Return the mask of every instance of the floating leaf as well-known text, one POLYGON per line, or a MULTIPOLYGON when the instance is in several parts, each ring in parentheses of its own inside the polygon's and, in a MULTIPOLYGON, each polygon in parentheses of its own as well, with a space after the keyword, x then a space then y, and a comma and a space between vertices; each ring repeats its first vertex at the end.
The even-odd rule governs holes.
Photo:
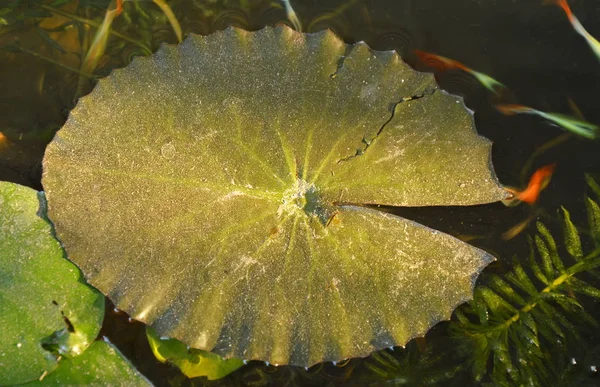
POLYGON ((225 359, 211 352, 197 349, 189 349, 185 344, 178 340, 166 338, 160 338, 152 328, 147 327, 147 337, 151 348, 154 354, 159 361, 172 363, 179 368, 187 377, 192 378, 204 376, 211 380, 219 379, 227 375, 243 366, 243 361, 237 358, 225 359))
POLYGON ((42 379, 42 381, 34 381, 23 386, 81 386, 85 385, 106 386, 152 386, 152 384, 134 368, 124 356, 110 343, 102 341, 96 341, 80 356, 70 359, 62 359, 59 364, 59 367, 53 372, 42 379))
POLYGON ((404 206, 469 205, 493 202, 508 197, 490 167, 490 142, 475 133, 472 115, 460 99, 437 89, 432 75, 413 72, 394 51, 372 52, 363 42, 349 47, 329 31, 303 35, 283 26, 253 33, 233 28, 206 37, 190 36, 179 46, 163 46, 153 58, 135 58, 131 65, 100 81, 94 92, 81 100, 46 151, 43 182, 49 199, 49 211, 70 258, 80 266, 88 279, 134 318, 152 325, 160 336, 177 338, 194 348, 210 350, 222 356, 301 365, 366 355, 377 349, 402 344, 450 316, 455 306, 471 298, 475 278, 494 257, 453 237, 377 209, 377 205, 404 206))
POLYGON ((91 344, 98 334, 104 315, 104 297, 97 291, 84 283, 77 267, 64 258, 61 246, 53 236, 51 225, 37 213, 44 198, 33 189, 6 182, 0 182, 0 324, 1 330, 0 345, 0 385, 13 385, 37 379, 44 373, 53 371, 57 366, 58 354, 69 357, 79 355, 91 344))

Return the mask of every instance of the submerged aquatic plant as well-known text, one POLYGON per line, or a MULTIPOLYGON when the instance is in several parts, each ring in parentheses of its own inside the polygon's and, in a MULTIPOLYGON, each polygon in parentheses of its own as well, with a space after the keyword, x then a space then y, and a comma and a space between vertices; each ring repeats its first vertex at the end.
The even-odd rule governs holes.
POLYGON ((50 216, 71 260, 78 264, 89 281, 135 319, 151 324, 161 336, 177 338, 194 348, 212 350, 220 355, 307 366, 318 362, 366 355, 374 350, 403 344, 449 316, 457 305, 470 298, 476 277, 493 256, 450 236, 377 209, 378 205, 404 206, 467 205, 494 202, 508 197, 490 167, 490 142, 475 133, 472 114, 457 97, 438 90, 432 75, 415 73, 393 52, 371 52, 364 43, 349 47, 330 32, 304 35, 282 26, 253 33, 233 28, 205 37, 191 36, 180 46, 163 46, 153 58, 136 58, 131 65, 101 80, 93 93, 82 99, 46 151, 43 182, 49 201, 50 216))
POLYGON ((456 311, 457 320, 451 327, 455 338, 467 360, 475 379, 490 381, 497 385, 556 385, 562 381, 567 385, 568 372, 564 366, 557 369, 556 365, 562 358, 569 358, 569 342, 581 339, 582 326, 597 329, 598 323, 585 309, 586 299, 600 300, 600 289, 592 283, 600 276, 597 269, 600 264, 600 225, 597 221, 600 217, 600 208, 595 200, 588 197, 586 201, 588 209, 589 227, 593 247, 585 254, 580 233, 572 222, 568 210, 562 209, 563 248, 561 249, 547 227, 542 222, 537 222, 535 235, 530 241, 531 250, 528 260, 514 261, 511 271, 503 275, 491 274, 482 279, 485 284, 476 288, 474 299, 456 311))

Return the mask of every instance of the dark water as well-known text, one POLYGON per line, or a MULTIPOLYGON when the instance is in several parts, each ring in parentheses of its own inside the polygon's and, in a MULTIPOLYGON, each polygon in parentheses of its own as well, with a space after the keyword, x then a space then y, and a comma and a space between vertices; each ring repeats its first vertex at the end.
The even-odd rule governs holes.
MULTIPOLYGON (((583 199, 585 191, 584 173, 600 173, 600 142, 573 137, 537 157, 528 170, 523 170, 531 155, 543 144, 565 133, 536 116, 502 116, 494 107, 494 103, 519 103, 547 111, 574 114, 568 100, 573 101, 588 122, 600 123, 600 63, 582 37, 574 32, 563 11, 555 6, 542 6, 542 1, 476 0, 307 1, 295 0, 292 4, 305 29, 314 32, 329 27, 347 42, 365 41, 375 50, 396 49, 410 65, 419 70, 432 71, 417 60, 413 52, 417 49, 453 58, 504 83, 509 88, 498 97, 490 93, 468 74, 457 70, 437 74, 438 83, 448 91, 464 96, 467 104, 474 111, 478 132, 493 141, 493 164, 500 181, 509 186, 523 186, 536 167, 557 162, 557 169, 549 186, 535 207, 543 221, 552 229, 558 229, 557 211, 562 206, 568 208, 576 225, 585 227, 586 221, 583 199)), ((23 52, 8 53, 0 50, 0 129, 14 144, 0 152, 0 178, 40 189, 41 163, 45 144, 62 124, 73 106, 78 76, 54 64, 23 52)), ((454 349, 447 333, 447 324, 440 324, 423 339, 411 342, 405 350, 386 351, 406 364, 380 376, 369 365, 370 359, 354 359, 342 365, 324 364, 305 370, 292 367, 271 367, 255 361, 226 378, 208 385, 254 385, 397 384, 420 385, 426 375, 452 368, 454 349)), ((398 214, 452 234, 484 236, 470 242, 494 253, 500 260, 487 270, 501 272, 510 266, 511 256, 528 256, 527 232, 508 242, 499 237, 502 233, 531 214, 533 209, 527 206, 507 208, 500 204, 467 208, 392 209, 398 214)), ((253 30, 287 21, 284 10, 277 1, 175 1, 169 2, 186 33, 207 33, 233 25, 253 30)), ((108 312, 102 334, 108 336, 136 366, 157 385, 204 384, 201 380, 187 381, 176 369, 157 363, 147 345, 142 324, 127 322, 127 315, 108 312)), ((0 30, 0 46, 14 45, 17 38, 19 45, 76 68, 79 58, 74 54, 60 54, 32 28, 32 22, 27 20, 0 30)), ((161 13, 149 1, 141 6, 157 20, 152 24, 122 17, 114 23, 114 29, 139 38, 154 50, 164 41, 174 43, 176 39, 161 13)), ((107 75, 113 68, 125 66, 132 57, 140 54, 139 48, 112 37, 107 50, 109 55, 95 73, 107 75)), ((596 0, 570 1, 573 11, 592 36, 600 37, 600 3, 596 0)), ((70 11, 100 22, 108 3, 87 1, 88 7, 67 6, 70 11)), ((475 384, 468 371, 458 371, 441 384, 456 385, 475 384)), ((598 334, 588 334, 577 346, 592 348, 600 345, 598 334)), ((598 305, 589 302, 588 310, 598 318, 598 305)), ((29 2, 23 8, 39 11, 39 2, 29 2)), ((62 43, 73 48, 77 41, 67 36, 62 43)), ((589 384, 600 383, 590 370, 589 384)))

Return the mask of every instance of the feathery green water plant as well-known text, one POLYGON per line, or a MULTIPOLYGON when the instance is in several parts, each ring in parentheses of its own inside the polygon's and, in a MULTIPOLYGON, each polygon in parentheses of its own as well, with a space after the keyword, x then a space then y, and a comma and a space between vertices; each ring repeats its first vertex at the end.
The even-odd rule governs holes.
MULTIPOLYGON (((548 228, 538 221, 536 233, 530 241, 530 255, 526 261, 514 260, 512 269, 506 275, 491 274, 484 277, 481 285, 476 287, 474 299, 456 311, 456 321, 451 324, 453 335, 463 352, 469 360, 469 367, 477 380, 489 381, 496 385, 549 385, 558 377, 552 357, 566 357, 566 343, 573 339, 581 340, 580 331, 586 327, 594 327, 598 324, 585 309, 587 298, 600 299, 600 289, 591 283, 598 275, 596 268, 600 265, 600 249, 597 245, 585 252, 580 234, 572 222, 568 211, 562 207, 562 248, 560 248, 548 228)), ((598 224, 598 203, 587 197, 590 234, 595 237, 600 231, 598 224)), ((591 180, 591 188, 595 182, 591 180)))
POLYGON ((367 371, 357 373, 357 380, 366 383, 375 383, 384 380, 390 384, 416 386, 439 385, 443 382, 445 383, 452 379, 461 369, 461 365, 443 361, 448 356, 445 351, 426 343, 424 339, 420 346, 415 339, 402 348, 392 348, 376 352, 364 360, 362 365, 367 371))

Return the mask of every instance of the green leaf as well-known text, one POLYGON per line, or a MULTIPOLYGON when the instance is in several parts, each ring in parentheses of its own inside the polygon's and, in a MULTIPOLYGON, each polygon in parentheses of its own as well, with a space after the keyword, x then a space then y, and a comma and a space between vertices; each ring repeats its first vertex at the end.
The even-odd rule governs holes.
POLYGON ((600 247, 600 207, 597 202, 594 201, 588 197, 586 197, 585 200, 588 218, 588 223, 591 235, 596 247, 600 247))
POLYGON ((491 352, 491 346, 488 339, 485 335, 480 334, 472 337, 475 341, 475 350, 473 358, 474 362, 473 361, 472 371, 474 376, 476 380, 480 380, 488 368, 488 364, 491 352))
POLYGON ((89 280, 134 318, 152 325, 162 337, 175 337, 194 348, 210 350, 222 356, 265 360, 275 364, 311 365, 317 362, 369 355, 374 350, 402 344, 450 316, 457 305, 471 298, 476 277, 494 257, 453 237, 383 211, 378 206, 472 205, 497 201, 507 196, 489 165, 491 142, 475 134, 473 116, 460 99, 437 89, 432 75, 413 72, 394 52, 373 52, 363 42, 350 47, 329 31, 303 35, 283 26, 250 32, 232 28, 207 36, 191 36, 180 46, 163 46, 153 58, 136 58, 131 65, 104 78, 90 95, 83 98, 45 152, 43 183, 49 199, 50 215, 71 259, 79 265, 89 280))
POLYGON ((50 37, 48 33, 45 29, 41 28, 37 25, 35 28, 36 33, 51 47, 63 54, 66 54, 67 52, 60 44, 50 37))
POLYGON ((7 25, 9 25, 10 24, 8 19, 2 16, 8 15, 14 10, 11 8, 0 8, 0 26, 7 25))
POLYGON ((0 385, 13 385, 37 379, 46 372, 52 372, 57 366, 57 356, 73 357, 79 355, 91 344, 98 334, 104 315, 104 297, 97 291, 86 284, 76 266, 64 258, 64 253, 58 241, 54 238, 51 226, 43 217, 43 196, 32 189, 7 182, 0 182, 0 326, 2 330, 0 338, 0 385))
POLYGON ((523 324, 523 329, 520 329, 521 332, 527 332, 523 335, 528 339, 525 343, 528 348, 531 344, 537 348, 541 347, 540 346, 538 335, 537 325, 534 318, 530 314, 526 313, 522 313, 520 316, 521 323, 523 324))
MULTIPOLYGON (((557 334, 564 338, 565 336, 565 331, 570 334, 577 336, 578 335, 578 331, 572 323, 568 319, 566 315, 561 311, 549 303, 550 302, 542 301, 538 303, 538 308, 544 311, 544 313, 552 318, 553 322, 550 326, 557 334), (567 329, 562 330, 558 324, 567 329)), ((547 292, 546 295, 550 295, 547 292)))
POLYGON ((563 231, 564 237, 565 247, 567 251, 574 259, 579 260, 583 257, 583 253, 581 245, 581 241, 577 230, 575 226, 571 221, 569 212, 563 207, 561 207, 563 214, 563 231))
POLYGON ((489 310, 493 310, 495 314, 500 315, 504 317, 508 317, 513 315, 518 312, 518 309, 492 290, 484 286, 479 286, 477 290, 478 290, 478 295, 480 295, 487 305, 489 310))
MULTIPOLYGON (((550 259, 551 263, 547 263, 550 267, 554 266, 554 269, 561 273, 564 271, 564 265, 559 255, 555 240, 552 235, 548 229, 543 223, 538 221, 536 224, 536 226, 538 233, 536 237, 539 235, 542 239, 545 245, 546 249, 546 257, 543 257, 544 260, 550 259)), ((554 275, 549 274, 549 278, 554 278, 554 275)), ((539 250, 540 254, 543 253, 539 250)), ((554 273, 554 270, 551 271, 554 273)))
POLYGON ((537 248, 537 251, 541 259, 541 262, 545 278, 551 279, 556 277, 549 250, 547 245, 544 240, 540 235, 536 234, 534 237, 535 244, 537 248))
POLYGON ((69 2, 69 0, 55 0, 51 3, 51 7, 52 6, 57 8, 69 2))
POLYGON ((580 261, 576 264, 567 269, 566 273, 572 275, 574 274, 592 270, 600 266, 600 249, 597 248, 593 256, 587 256, 585 260, 580 261))
POLYGON ((522 306, 526 303, 524 299, 505 281, 499 276, 492 276, 488 282, 488 286, 489 286, 506 301, 518 306, 522 306))
POLYGON ((464 324, 468 324, 470 321, 463 311, 460 309, 456 309, 454 313, 454 315, 460 323, 464 324))
POLYGON ((530 249, 529 255, 527 261, 530 269, 533 273, 536 278, 541 282, 546 285, 550 284, 550 279, 545 276, 541 268, 536 259, 534 248, 534 243, 531 237, 528 237, 529 251, 530 249))
POLYGON ((92 385, 99 386, 153 386, 150 382, 134 368, 126 358, 111 343, 103 341, 96 341, 80 356, 70 359, 65 358, 60 361, 57 369, 53 372, 42 379, 42 381, 35 381, 22 385, 25 386, 63 386, 67 385, 74 386, 92 385))
POLYGON ((564 339, 564 334, 562 330, 558 324, 554 320, 554 316, 546 314, 548 313, 542 308, 537 307, 532 309, 530 313, 533 317, 537 321, 538 331, 543 338, 549 342, 555 343, 557 339, 564 339))
POLYGON ((179 340, 159 337, 154 329, 147 327, 146 331, 148 340, 151 348, 157 359, 162 362, 168 362, 178 367, 187 377, 192 378, 204 376, 211 380, 219 379, 227 375, 243 366, 243 360, 236 358, 224 359, 220 356, 211 352, 197 349, 190 349, 183 343, 179 340))
POLYGON ((586 182, 590 188, 595 194, 598 199, 600 199, 600 184, 598 184, 594 178, 589 174, 585 174, 585 178, 586 182))
POLYGON ((531 296, 535 295, 539 292, 520 263, 515 261, 515 263, 513 266, 513 271, 506 274, 505 277, 512 285, 526 292, 531 296))
POLYGON ((572 286, 573 290, 577 293, 600 299, 600 289, 597 288, 591 285, 586 282, 575 277, 571 277, 569 281, 570 286, 572 286))

